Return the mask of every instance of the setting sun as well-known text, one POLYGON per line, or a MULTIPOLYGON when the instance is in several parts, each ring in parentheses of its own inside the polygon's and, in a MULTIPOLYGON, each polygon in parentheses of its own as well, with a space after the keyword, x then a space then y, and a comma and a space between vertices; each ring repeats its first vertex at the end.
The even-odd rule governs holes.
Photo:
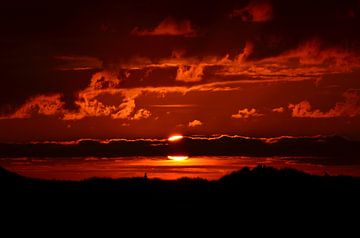
POLYGON ((173 142, 174 141, 178 141, 184 138, 183 137, 182 135, 172 135, 174 136, 170 136, 168 139, 168 141, 173 142))
POLYGON ((168 156, 167 158, 171 160, 178 161, 183 161, 188 159, 190 157, 186 156, 168 156))

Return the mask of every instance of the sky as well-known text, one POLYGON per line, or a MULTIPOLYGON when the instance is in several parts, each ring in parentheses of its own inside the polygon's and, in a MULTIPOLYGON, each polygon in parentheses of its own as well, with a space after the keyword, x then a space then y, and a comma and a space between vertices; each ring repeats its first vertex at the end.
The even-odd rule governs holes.
POLYGON ((241 0, 197 1, 181 0, 167 1, 163 0, 145 1, 140 0, 106 1, 57 1, 46 2, 36 1, 8 1, 1 4, 0 27, 0 70, 1 74, 0 101, 0 142, 58 141, 75 140, 85 138, 102 139, 125 138, 165 138, 174 133, 189 135, 239 135, 253 137, 339 135, 360 141, 360 30, 360 0, 324 1, 294 0, 241 0))

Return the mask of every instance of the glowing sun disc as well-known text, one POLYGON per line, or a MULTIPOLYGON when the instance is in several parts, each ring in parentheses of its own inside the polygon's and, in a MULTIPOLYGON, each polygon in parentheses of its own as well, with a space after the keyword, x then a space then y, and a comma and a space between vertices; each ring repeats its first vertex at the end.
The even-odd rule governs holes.
POLYGON ((168 139, 168 141, 173 142, 173 141, 177 141, 183 139, 183 136, 181 135, 172 135, 174 136, 170 136, 168 139))
POLYGON ((186 156, 167 156, 168 159, 176 161, 183 161, 188 159, 190 157, 186 156))

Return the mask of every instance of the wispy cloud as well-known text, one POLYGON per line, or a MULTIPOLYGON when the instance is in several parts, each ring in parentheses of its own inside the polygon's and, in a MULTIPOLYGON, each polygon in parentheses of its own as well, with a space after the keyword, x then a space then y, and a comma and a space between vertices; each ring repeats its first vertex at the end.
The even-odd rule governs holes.
POLYGON ((132 118, 132 120, 136 120, 145 119, 149 118, 151 116, 151 112, 149 110, 145 109, 141 109, 137 111, 132 118))
POLYGON ((260 117, 264 115, 259 113, 258 113, 256 109, 254 108, 250 108, 252 109, 244 108, 246 109, 241 109, 235 114, 231 115, 231 118, 238 119, 247 119, 253 117, 260 117))
POLYGON ((282 113, 286 110, 285 109, 284 107, 276 107, 278 108, 274 108, 273 107, 272 112, 280 113, 282 113))
POLYGON ((192 128, 201 126, 204 124, 200 121, 198 120, 194 120, 188 123, 188 127, 192 127, 192 128))
POLYGON ((48 116, 55 115, 60 115, 64 112, 63 108, 64 104, 61 99, 61 94, 55 94, 53 95, 41 95, 33 97, 28 100, 13 113, 9 115, 0 116, 0 119, 20 119, 29 118, 35 115, 44 115, 48 116))
POLYGON ((292 117, 313 118, 323 118, 346 117, 354 117, 360 115, 360 96, 358 90, 348 90, 343 95, 346 101, 336 103, 336 105, 327 112, 323 112, 318 109, 313 109, 309 101, 304 100, 297 104, 289 104, 289 109, 292 109, 292 117))
POLYGON ((180 65, 178 68, 176 79, 176 80, 186 82, 196 82, 201 81, 202 77, 204 73, 203 73, 205 66, 206 65, 200 64, 198 65, 194 65, 188 66, 184 65, 180 65))

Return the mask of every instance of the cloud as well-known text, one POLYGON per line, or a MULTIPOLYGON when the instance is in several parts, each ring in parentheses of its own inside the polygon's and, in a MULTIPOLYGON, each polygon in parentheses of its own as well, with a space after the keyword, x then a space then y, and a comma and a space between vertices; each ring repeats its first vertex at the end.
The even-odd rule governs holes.
MULTIPOLYGON (((230 156, 236 155, 255 156, 326 156, 326 160, 320 160, 325 163, 329 163, 329 158, 342 158, 336 163, 348 164, 359 164, 360 146, 360 141, 352 141, 339 136, 323 136, 291 137, 261 138, 237 136, 221 135, 220 136, 200 137, 189 137, 185 136, 179 143, 180 147, 184 149, 188 155, 195 156, 213 156, 217 155, 230 156)), ((0 158, 10 158, 33 157, 39 158, 50 157, 72 157, 76 156, 91 157, 145 156, 161 156, 168 155, 171 150, 168 140, 164 139, 119 139, 99 140, 83 139, 75 141, 59 142, 54 142, 50 141, 30 143, 20 143, 16 144, 8 143, 1 144, 0 158)))
POLYGON ((177 71, 176 79, 177 81, 190 82, 196 82, 201 81, 202 77, 204 73, 203 72, 205 65, 201 64, 197 65, 193 65, 189 66, 183 65, 179 66, 178 70, 177 71))
POLYGON ((242 9, 238 9, 234 10, 230 16, 232 18, 241 17, 242 21, 249 22, 266 22, 270 21, 273 17, 273 8, 269 1, 267 0, 252 0, 246 7, 242 9))
POLYGON ((273 107, 272 112, 280 113, 283 113, 285 111, 284 107, 277 107, 279 108, 274 108, 273 107))
POLYGON ((102 71, 95 73, 92 77, 89 87, 90 88, 95 90, 99 89, 108 88, 113 88, 117 87, 120 83, 120 80, 115 72, 111 71, 102 71))
MULTIPOLYGON (((36 99, 32 98, 18 108, 14 113, 0 117, 3 118, 29 118, 32 114, 51 115, 59 114, 63 120, 78 120, 88 117, 110 117, 114 119, 131 120, 136 112, 136 99, 146 93, 161 95, 172 93, 204 92, 229 91, 240 90, 243 83, 254 83, 307 80, 319 80, 326 74, 334 74, 352 72, 356 67, 360 67, 360 57, 355 53, 339 48, 322 48, 320 42, 316 40, 311 40, 294 49, 282 53, 276 56, 259 59, 251 59, 254 46, 251 42, 246 42, 238 55, 232 58, 228 55, 221 57, 212 56, 204 57, 186 57, 182 54, 169 58, 160 59, 156 61, 141 57, 134 58, 130 61, 119 66, 97 72, 92 77, 87 87, 75 93, 75 99, 73 103, 76 107, 72 110, 64 109, 64 101, 58 93, 56 97, 43 95, 36 99), (149 85, 142 85, 142 80, 125 78, 125 73, 131 75, 134 71, 152 72, 153 69, 164 70, 173 69, 175 74, 173 82, 164 81, 164 84, 154 84, 151 80, 149 85), (104 98, 115 98, 110 105, 104 98), (183 82, 190 82, 192 86, 184 86, 183 82), (231 76, 236 78, 227 79, 231 76)), ((323 113, 318 110, 313 111, 309 102, 304 101, 296 105, 289 106, 293 111, 293 116, 311 117, 327 117, 339 115, 351 115, 349 107, 339 103, 335 110, 328 113, 323 113)), ((231 117, 235 118, 248 118, 253 110, 245 108, 231 117)), ((254 116, 260 116, 255 110, 254 116)), ((350 108, 356 113, 356 108, 350 108)))
POLYGON ((323 118, 346 117, 354 117, 360 115, 360 96, 358 90, 348 90, 343 95, 346 101, 336 103, 336 105, 327 112, 323 112, 318 109, 313 109, 309 101, 304 100, 297 104, 289 104, 289 109, 292 109, 292 117, 311 118, 323 118))
POLYGON ((142 36, 181 36, 192 37, 196 35, 196 33, 192 26, 191 22, 189 20, 177 21, 171 18, 167 18, 161 22, 158 26, 152 29, 146 30, 141 30, 137 27, 138 28, 133 29, 132 33, 133 35, 142 36))
MULTIPOLYGON (((326 48, 322 48, 319 40, 308 40, 308 41, 301 43, 297 48, 287 51, 275 56, 267 57, 261 59, 245 60, 240 61, 223 60, 223 67, 218 70, 215 74, 222 76, 239 76, 244 75, 252 79, 258 79, 258 83, 262 80, 281 81, 319 80, 325 75, 341 73, 348 73, 360 67, 360 56, 356 53, 338 47, 326 48)), ((242 54, 237 57, 243 59, 242 54)), ((247 47, 251 50, 250 46, 247 47)))
POLYGON ((9 115, 1 116, 0 119, 20 119, 29 118, 33 116, 34 115, 45 115, 47 116, 59 114, 63 113, 63 110, 64 102, 61 101, 61 96, 63 96, 59 94, 55 94, 53 95, 42 95, 36 96, 31 98, 21 106, 13 113, 9 115))
POLYGON ((204 125, 203 124, 201 121, 197 120, 194 120, 188 123, 188 127, 192 127, 192 128, 200 126, 204 125))
POLYGON ((244 108, 246 109, 242 109, 238 111, 238 113, 231 115, 231 118, 238 119, 247 119, 251 117, 260 117, 264 115, 259 113, 258 113, 256 109, 254 108, 250 108, 252 109, 244 108))
POLYGON ((228 54, 220 56, 213 55, 204 57, 198 56, 187 57, 183 54, 176 54, 168 58, 162 58, 156 61, 146 58, 135 58, 126 63, 121 63, 121 68, 130 72, 144 72, 145 77, 149 77, 152 73, 172 69, 175 76, 169 75, 169 81, 173 77, 176 85, 176 81, 194 83, 204 80, 217 78, 219 81, 229 77, 237 77, 245 83, 249 82, 260 83, 264 82, 297 81, 311 80, 318 81, 327 75, 352 72, 360 67, 360 55, 337 46, 324 48, 320 41, 315 39, 311 39, 300 44, 295 48, 278 54, 274 56, 258 58, 254 55, 254 50, 256 54, 256 46, 253 42, 247 41, 243 46, 242 50, 235 56, 228 54), (177 68, 176 75, 174 69, 177 68))
POLYGON ((137 111, 132 118, 132 120, 136 120, 145 119, 149 118, 151 116, 151 112, 149 110, 143 109, 141 109, 137 111))

